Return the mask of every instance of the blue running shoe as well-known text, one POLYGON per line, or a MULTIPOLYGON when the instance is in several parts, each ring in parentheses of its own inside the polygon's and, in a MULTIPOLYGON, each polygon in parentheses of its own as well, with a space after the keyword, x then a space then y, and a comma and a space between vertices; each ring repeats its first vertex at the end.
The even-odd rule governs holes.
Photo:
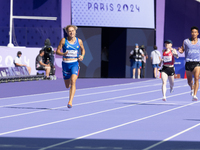
POLYGON ((68 104, 67 106, 68 108, 72 108, 72 105, 68 104))

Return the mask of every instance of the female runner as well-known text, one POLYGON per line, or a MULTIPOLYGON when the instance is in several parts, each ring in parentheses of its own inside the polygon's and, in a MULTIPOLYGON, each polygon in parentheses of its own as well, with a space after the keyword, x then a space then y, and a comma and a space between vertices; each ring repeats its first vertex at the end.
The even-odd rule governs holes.
POLYGON ((172 47, 172 42, 171 40, 167 40, 166 42, 165 40, 165 46, 166 48, 163 53, 163 57, 161 63, 160 62, 160 66, 163 61, 163 66, 161 70, 158 70, 161 72, 162 86, 163 101, 166 101, 166 87, 167 79, 169 80, 170 86, 170 93, 173 92, 174 80, 175 69, 174 68, 174 61, 175 63, 174 57, 178 58, 178 55, 175 48, 174 50, 172 47))
POLYGON ((69 93, 69 97, 68 108, 70 108, 72 107, 72 103, 76 89, 76 81, 78 77, 79 68, 79 64, 78 61, 82 61, 84 57, 85 53, 85 51, 82 40, 76 37, 76 33, 77 27, 72 25, 68 25, 65 29, 66 33, 67 31, 68 37, 66 38, 62 38, 57 49, 56 54, 63 56, 63 60, 62 65, 63 76, 66 88, 70 88, 69 93), (81 51, 81 55, 79 55, 79 48, 81 51), (63 52, 61 52, 61 49, 63 49, 63 52))

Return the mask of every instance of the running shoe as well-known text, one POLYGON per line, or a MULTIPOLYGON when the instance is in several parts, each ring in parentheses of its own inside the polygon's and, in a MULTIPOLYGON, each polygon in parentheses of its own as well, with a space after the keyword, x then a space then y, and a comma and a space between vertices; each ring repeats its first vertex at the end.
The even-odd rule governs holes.
POLYGON ((196 95, 194 95, 192 101, 197 101, 198 99, 196 95))
POLYGON ((138 76, 138 79, 140 79, 140 76, 138 76))
POLYGON ((134 79, 135 79, 135 76, 131 77, 134 79))
POLYGON ((72 105, 70 104, 67 105, 68 108, 72 108, 72 105))
POLYGON ((173 88, 170 88, 170 93, 172 93, 174 91, 173 88))
POLYGON ((162 100, 165 101, 166 101, 166 97, 163 97, 162 100))

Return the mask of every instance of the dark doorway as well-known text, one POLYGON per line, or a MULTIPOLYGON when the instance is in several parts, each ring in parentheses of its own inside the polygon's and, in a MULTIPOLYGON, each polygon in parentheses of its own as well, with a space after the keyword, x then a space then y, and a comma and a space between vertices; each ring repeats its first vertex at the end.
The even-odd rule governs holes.
POLYGON ((102 56, 101 77, 112 78, 125 78, 125 74, 126 68, 125 70, 126 62, 126 29, 124 28, 110 28, 106 27, 108 28, 102 28, 102 51, 104 54, 103 58, 102 56), (105 46, 107 50, 106 51, 108 58, 108 60, 105 64, 105 48, 104 50, 105 46))

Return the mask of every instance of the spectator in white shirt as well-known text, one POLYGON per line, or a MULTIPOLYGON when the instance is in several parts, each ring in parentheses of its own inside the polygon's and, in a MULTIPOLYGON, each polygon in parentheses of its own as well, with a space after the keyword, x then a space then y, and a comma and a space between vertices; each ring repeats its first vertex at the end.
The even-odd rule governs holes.
POLYGON ((161 55, 159 51, 158 52, 157 47, 155 44, 154 49, 151 53, 151 60, 154 73, 154 78, 157 78, 155 77, 159 78, 159 64, 161 61, 161 55))
POLYGON ((22 64, 21 59, 22 53, 23 52, 19 51, 17 52, 17 56, 14 61, 15 66, 25 66, 27 69, 30 75, 31 71, 31 67, 30 67, 26 65, 22 64))

